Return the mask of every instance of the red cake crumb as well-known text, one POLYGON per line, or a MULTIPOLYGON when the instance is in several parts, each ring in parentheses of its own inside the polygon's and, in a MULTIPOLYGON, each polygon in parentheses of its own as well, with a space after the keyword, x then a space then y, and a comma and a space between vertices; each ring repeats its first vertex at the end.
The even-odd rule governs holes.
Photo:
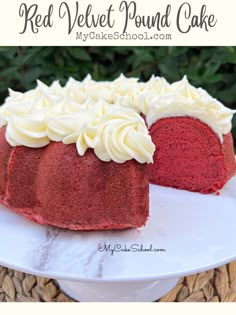
MULTIPOLYGON (((52 142, 47 146, 39 149, 35 149, 22 146, 11 148, 7 154, 0 154, 1 175, 0 182, 3 193, 0 202, 17 213, 24 216, 30 220, 43 224, 76 230, 98 230, 121 229, 144 226, 147 220, 149 209, 149 185, 147 164, 141 164, 133 160, 120 164, 113 162, 103 162, 96 157, 93 150, 89 149, 84 156, 79 156, 75 144, 65 145, 61 142, 52 142)), ((5 137, 1 136, 0 145, 8 147, 5 137)), ((1 135, 6 134, 3 130, 1 135)))
POLYGON ((0 128, 0 198, 2 199, 5 195, 6 186, 7 174, 7 169, 10 156, 11 153, 13 149, 7 142, 5 138, 5 133, 6 129, 4 126, 1 130, 0 128))
POLYGON ((148 193, 148 177, 145 171, 146 165, 140 164, 133 160, 120 164, 113 162, 103 162, 96 157, 93 150, 89 149, 83 157, 79 156, 74 145, 65 145, 62 143, 53 143, 47 147, 42 160, 42 165, 38 179, 38 196, 42 203, 41 209, 43 212, 42 216, 51 222, 58 226, 62 225, 74 229, 119 229, 131 227, 139 227, 145 223, 148 215, 148 206, 149 200, 148 193), (53 214, 52 209, 58 209, 53 214))
POLYGON ((44 150, 43 148, 35 148, 33 149, 22 146, 18 146, 13 149, 10 158, 8 165, 8 175, 6 189, 5 201, 10 207, 22 209, 33 208, 37 207, 40 203, 37 197, 37 178, 42 155, 44 150))
POLYGON ((203 193, 209 193, 214 192, 222 188, 227 181, 236 173, 236 166, 233 148, 232 137, 230 133, 224 136, 223 144, 221 144, 218 137, 209 126, 198 120, 190 117, 172 117, 161 119, 152 125, 150 129, 150 133, 155 144, 156 148, 154 155, 154 163, 149 165, 149 176, 151 183, 203 193))

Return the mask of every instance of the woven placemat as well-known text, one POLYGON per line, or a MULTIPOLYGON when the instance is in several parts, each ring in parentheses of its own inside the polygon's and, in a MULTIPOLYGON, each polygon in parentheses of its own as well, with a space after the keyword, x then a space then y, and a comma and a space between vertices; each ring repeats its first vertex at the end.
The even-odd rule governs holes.
MULTIPOLYGON (((182 277, 176 287, 158 301, 163 302, 236 302, 236 261, 216 269, 183 278, 182 277)), ((13 270, 0 266, 0 302, 74 302, 61 291, 56 281, 51 279, 38 277, 13 270)))

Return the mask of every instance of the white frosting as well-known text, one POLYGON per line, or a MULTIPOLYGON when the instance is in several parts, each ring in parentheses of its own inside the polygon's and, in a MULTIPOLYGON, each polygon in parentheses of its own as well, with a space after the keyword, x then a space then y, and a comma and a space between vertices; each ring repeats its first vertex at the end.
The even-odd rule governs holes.
POLYGON ((79 131, 82 126, 89 120, 89 116, 87 112, 83 112, 79 113, 76 113, 66 114, 54 117, 49 117, 47 120, 47 134, 50 140, 55 141, 63 141, 66 137, 79 131))
POLYGON ((164 118, 178 116, 187 116, 197 118, 211 127, 218 136, 221 141, 223 140, 223 135, 227 134, 232 128, 231 122, 234 112, 236 112, 227 108, 217 100, 210 96, 207 92, 200 88, 197 89, 189 84, 186 77, 185 77, 179 82, 172 84, 171 92, 159 96, 154 99, 148 112, 146 117, 147 123, 149 127, 159 119, 164 118))
POLYGON ((207 92, 200 88, 197 88, 191 85, 188 80, 186 75, 185 77, 184 75, 183 79, 172 84, 171 84, 169 93, 170 92, 174 92, 178 93, 182 96, 188 99, 194 100, 198 98, 203 94, 207 94, 207 92))
POLYGON ((170 84, 163 78, 152 76, 148 82, 140 82, 135 78, 127 78, 122 74, 115 80, 110 82, 106 81, 96 82, 88 75, 82 82, 70 78, 63 88, 56 80, 50 87, 39 81, 36 88, 24 93, 9 90, 9 96, 0 108, 0 127, 7 125, 6 132, 6 139, 12 146, 23 145, 31 147, 41 147, 46 145, 51 141, 61 141, 66 144, 75 143, 79 154, 83 156, 88 148, 93 148, 97 156, 104 161, 115 160, 118 164, 134 158, 141 163, 152 162, 154 147, 143 120, 139 114, 144 113, 149 127, 159 119, 174 116, 189 116, 197 118, 210 126, 222 141, 223 135, 231 131, 231 121, 234 111, 228 109, 202 89, 193 87, 185 76, 181 81, 170 84))
POLYGON ((48 116, 59 116, 63 114, 76 113, 78 113, 84 111, 83 107, 82 105, 67 97, 65 97, 47 111, 48 116))
POLYGON ((142 94, 143 96, 141 87, 139 87, 137 86, 129 91, 126 95, 123 95, 119 96, 119 100, 118 101, 120 105, 127 108, 131 108, 137 112, 137 113, 141 113, 143 112, 142 107, 143 109, 142 94))
POLYGON ((128 78, 121 74, 118 78, 113 81, 113 88, 116 93, 121 96, 127 95, 132 89, 137 87, 138 82, 138 78, 128 78))
POLYGON ((145 85, 145 91, 147 91, 151 92, 155 94, 162 94, 167 93, 170 91, 171 87, 171 85, 167 82, 165 78, 161 77, 155 77, 153 74, 152 76, 149 80, 145 85))
POLYGON ((16 92, 12 90, 9 90, 9 96, 6 100, 4 104, 0 109, 0 121, 1 125, 6 125, 8 122, 11 116, 16 115, 14 116, 28 115, 33 114, 36 110, 43 112, 44 114, 51 111, 55 105, 62 99, 62 87, 60 86, 58 81, 54 82, 50 87, 39 81, 37 81, 37 86, 35 89, 28 91, 24 93, 16 92))
POLYGON ((96 137, 94 150, 96 155, 103 161, 108 161, 112 160, 118 163, 122 163, 128 160, 133 159, 137 160, 140 163, 153 162, 152 158, 154 153, 155 147, 153 143, 143 120, 139 115, 132 110, 123 108, 124 109, 115 109, 107 112, 102 118, 98 128, 98 132, 96 137))
POLYGON ((113 90, 112 83, 110 82, 97 82, 97 83, 91 86, 89 90, 89 96, 92 100, 96 102, 97 101, 101 98, 107 102, 111 104, 114 104, 116 101, 118 97, 117 93, 113 90))
POLYGON ((137 79, 129 79, 121 75, 118 79, 114 81, 114 87, 117 83, 118 88, 115 89, 118 91, 119 99, 120 104, 125 107, 134 109, 138 113, 142 113, 146 115, 151 105, 151 101, 157 96, 166 93, 170 91, 170 85, 164 78, 152 76, 147 83, 141 82, 137 82, 137 79))
MULTIPOLYGON (((88 148, 95 148, 95 143, 98 132, 98 126, 103 115, 112 109, 116 106, 112 106, 101 99, 97 103, 92 106, 87 106, 87 112, 85 109, 83 115, 79 114, 78 119, 75 125, 78 128, 74 128, 72 132, 67 134, 63 140, 63 143, 66 144, 76 143, 77 150, 80 155, 84 155, 88 148)), ((73 120, 73 115, 72 118, 73 120)))
POLYGON ((10 145, 15 146, 22 145, 33 148, 37 148, 42 147, 47 145, 50 141, 47 135, 47 125, 45 121, 45 117, 38 113, 38 114, 25 115, 19 116, 11 116, 8 123, 6 130, 6 139, 10 145))
MULTIPOLYGON (((88 148, 93 148, 97 156, 104 161, 114 161, 121 163, 131 159, 135 159, 141 163, 148 163, 152 161, 152 156, 155 149, 144 122, 140 116, 132 110, 121 107, 117 101, 118 97, 113 84, 109 82, 102 82, 96 83, 88 76, 82 83, 70 78, 64 89, 56 82, 49 87, 39 81, 36 88, 25 93, 21 93, 10 91, 10 95, 0 110, 0 115, 3 126, 7 124, 6 133, 6 138, 10 145, 15 146, 22 145, 35 148, 45 146, 51 141, 61 141, 65 144, 75 143, 79 154, 83 156, 88 148)), ((129 80, 122 77, 116 82, 116 88, 120 88, 123 94, 127 85, 122 82, 129 80)))
POLYGON ((88 101, 84 104, 83 105, 84 110, 90 111, 92 116, 98 117, 102 116, 106 113, 112 109, 116 107, 120 107, 119 105, 115 104, 110 104, 105 101, 103 100, 105 99, 100 98, 97 102, 93 103, 92 103, 88 101))
POLYGON ((6 125, 7 125, 8 122, 13 115, 19 116, 21 115, 25 115, 30 113, 32 109, 32 104, 31 102, 19 103, 18 106, 14 103, 8 102, 10 103, 6 103, 0 107, 0 128, 6 125))
POLYGON ((63 90, 63 93, 65 97, 74 101, 81 104, 85 102, 88 98, 89 87, 92 83, 93 82, 91 79, 90 75, 89 75, 81 82, 78 81, 73 78, 69 78, 69 79, 63 90))
POLYGON ((66 144, 76 143, 76 147, 79 154, 79 155, 83 156, 88 148, 94 148, 95 146, 95 140, 97 133, 97 124, 93 125, 93 123, 89 121, 83 125, 79 130, 73 133, 72 133, 63 139, 63 143, 66 144))
POLYGON ((152 76, 149 81, 145 84, 141 91, 141 92, 139 100, 139 106, 140 112, 146 115, 149 110, 150 109, 152 100, 158 96, 161 95, 165 94, 170 92, 171 88, 170 84, 162 77, 158 77, 152 76))

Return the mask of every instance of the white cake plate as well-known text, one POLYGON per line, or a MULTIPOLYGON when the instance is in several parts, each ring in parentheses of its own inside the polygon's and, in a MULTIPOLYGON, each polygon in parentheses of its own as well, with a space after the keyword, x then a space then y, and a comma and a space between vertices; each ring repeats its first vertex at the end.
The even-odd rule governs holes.
POLYGON ((230 262, 236 258, 236 177, 233 177, 221 191, 219 195, 207 195, 150 185, 150 217, 145 227, 138 230, 133 229, 122 231, 96 232, 74 232, 66 230, 43 226, 31 222, 2 207, 0 209, 0 264, 10 268, 37 275, 57 279, 60 286, 68 295, 77 300, 84 301, 153 301, 158 299, 174 287, 180 277, 208 270, 230 262))

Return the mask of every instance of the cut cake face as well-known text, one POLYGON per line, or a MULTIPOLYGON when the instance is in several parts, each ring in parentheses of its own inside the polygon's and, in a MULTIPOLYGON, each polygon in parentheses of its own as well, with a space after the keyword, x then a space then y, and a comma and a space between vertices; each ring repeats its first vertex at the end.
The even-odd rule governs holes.
POLYGON ((203 193, 211 193, 221 189, 224 185, 236 172, 236 167, 233 149, 232 137, 230 133, 224 136, 222 144, 219 139, 209 126, 197 119, 189 117, 170 117, 159 120, 151 126, 150 131, 152 139, 156 146, 156 150, 154 154, 154 163, 149 165, 149 174, 150 182, 159 185, 203 193))
POLYGON ((164 94, 154 97, 147 113, 146 119, 152 139, 156 147, 154 155, 154 163, 149 166, 149 175, 151 183, 181 189, 203 193, 211 193, 221 189, 224 185, 236 172, 236 164, 234 155, 233 140, 230 132, 232 127, 231 122, 234 111, 227 108, 217 100, 212 97, 204 90, 190 85, 186 77, 180 81, 172 84, 168 92, 164 94))

